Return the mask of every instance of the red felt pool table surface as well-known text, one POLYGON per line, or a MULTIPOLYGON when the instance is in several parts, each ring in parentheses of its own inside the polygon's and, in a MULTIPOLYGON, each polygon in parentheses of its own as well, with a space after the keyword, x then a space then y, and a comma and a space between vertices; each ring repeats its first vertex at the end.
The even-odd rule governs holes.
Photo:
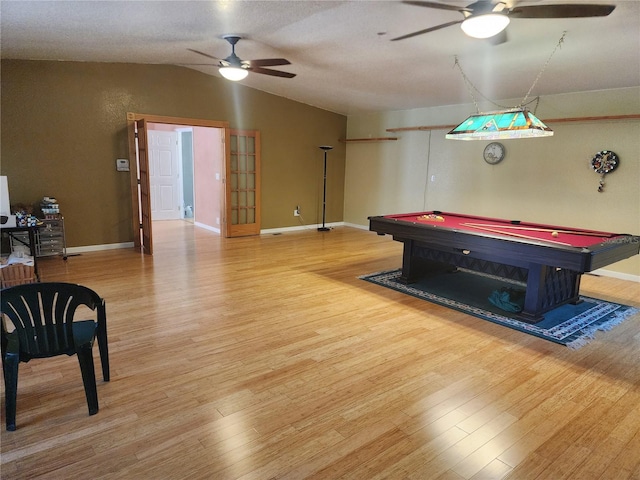
POLYGON ((486 234, 513 239, 545 241, 554 244, 582 248, 613 241, 622 235, 614 233, 544 224, 541 224, 511 220, 435 211, 384 215, 386 218, 418 225, 446 228, 471 233, 486 234))

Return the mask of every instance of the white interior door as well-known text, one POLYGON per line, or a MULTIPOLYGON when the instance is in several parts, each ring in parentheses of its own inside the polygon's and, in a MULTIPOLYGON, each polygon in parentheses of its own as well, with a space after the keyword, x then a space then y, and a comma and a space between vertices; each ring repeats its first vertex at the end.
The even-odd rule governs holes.
POLYGON ((178 151, 178 133, 173 131, 162 131, 148 130, 149 172, 151 207, 152 220, 169 220, 183 218, 182 205, 182 196, 180 162, 178 151))

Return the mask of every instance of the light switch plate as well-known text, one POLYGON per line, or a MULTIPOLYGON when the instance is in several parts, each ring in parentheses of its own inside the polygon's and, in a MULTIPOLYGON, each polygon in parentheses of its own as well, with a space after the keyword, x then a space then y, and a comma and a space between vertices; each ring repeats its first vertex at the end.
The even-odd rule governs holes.
POLYGON ((126 172, 130 171, 129 164, 129 160, 127 159, 117 159, 116 162, 116 170, 119 171, 126 171, 126 172))

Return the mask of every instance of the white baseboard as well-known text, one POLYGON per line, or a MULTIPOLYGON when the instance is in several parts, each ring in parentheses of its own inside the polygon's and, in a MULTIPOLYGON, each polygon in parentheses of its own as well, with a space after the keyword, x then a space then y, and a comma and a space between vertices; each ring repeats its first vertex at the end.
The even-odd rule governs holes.
POLYGON ((640 275, 636 275, 628 274, 611 270, 602 269, 598 269, 589 273, 589 275, 598 276, 608 277, 613 278, 640 283, 640 275))
POLYGON ((72 254, 78 254, 87 252, 109 250, 125 248, 134 248, 134 242, 124 242, 126 243, 105 244, 99 245, 95 245, 76 247, 70 247, 66 249, 67 255, 72 254))
POLYGON ((208 225, 198 222, 194 222, 194 225, 200 228, 220 234, 220 228, 218 228, 208 225))
POLYGON ((344 226, 365 230, 369 230, 369 226, 368 225, 364 225, 349 223, 344 223, 344 226))
MULTIPOLYGON (((315 225, 303 225, 291 227, 287 227, 268 229, 264 229, 260 231, 260 235, 273 234, 277 234, 281 233, 297 231, 312 230, 317 231, 318 228, 321 227, 321 224, 317 224, 315 225)), ((325 227, 332 228, 344 226, 344 222, 337 222, 333 223, 325 223, 325 227)))

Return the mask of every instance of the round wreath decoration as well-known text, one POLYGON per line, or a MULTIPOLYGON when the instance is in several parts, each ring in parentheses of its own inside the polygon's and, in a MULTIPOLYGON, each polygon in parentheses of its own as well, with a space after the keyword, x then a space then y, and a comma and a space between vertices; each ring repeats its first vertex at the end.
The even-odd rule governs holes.
POLYGON ((603 192, 604 188, 604 179, 605 175, 614 171, 619 166, 620 160, 618 156, 613 152, 606 149, 595 154, 591 161, 591 166, 595 172, 601 175, 598 190, 598 192, 603 192))
POLYGON ((613 171, 618 167, 619 163, 619 157, 613 151, 604 150, 597 153, 596 154, 591 161, 591 165, 595 172, 601 174, 605 174, 609 173, 613 171))

